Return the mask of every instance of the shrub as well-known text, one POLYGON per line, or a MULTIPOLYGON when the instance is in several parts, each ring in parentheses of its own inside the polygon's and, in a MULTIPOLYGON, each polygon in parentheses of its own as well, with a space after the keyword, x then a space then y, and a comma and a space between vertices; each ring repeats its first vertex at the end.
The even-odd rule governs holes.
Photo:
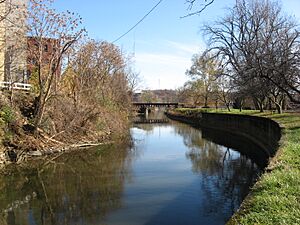
POLYGON ((11 107, 7 106, 3 106, 0 111, 0 117, 6 124, 10 124, 11 123, 15 120, 15 116, 14 112, 11 107))

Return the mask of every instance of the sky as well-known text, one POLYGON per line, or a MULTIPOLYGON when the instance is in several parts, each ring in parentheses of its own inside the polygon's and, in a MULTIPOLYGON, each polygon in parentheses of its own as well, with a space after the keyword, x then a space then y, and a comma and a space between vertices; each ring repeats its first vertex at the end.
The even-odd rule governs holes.
MULTIPOLYGON (((175 89, 181 87, 188 79, 184 72, 191 66, 191 59, 194 54, 199 53, 206 48, 205 39, 200 31, 203 24, 212 23, 226 14, 226 9, 233 6, 235 0, 217 0, 203 12, 199 15, 185 18, 180 18, 189 13, 187 5, 184 0, 163 0, 161 4, 140 24, 131 32, 115 43, 127 54, 132 56, 134 70, 139 73, 142 80, 140 87, 142 89, 175 89)), ((112 42, 126 32, 144 16, 149 12, 151 8, 157 4, 160 0, 56 0, 54 7, 61 11, 69 10, 78 13, 83 19, 83 23, 88 32, 89 37, 101 41, 105 41, 112 42)), ((281 0, 283 9, 287 14, 295 16, 297 20, 300 20, 300 0, 281 0)), ((205 0, 197 0, 201 3, 205 0)))

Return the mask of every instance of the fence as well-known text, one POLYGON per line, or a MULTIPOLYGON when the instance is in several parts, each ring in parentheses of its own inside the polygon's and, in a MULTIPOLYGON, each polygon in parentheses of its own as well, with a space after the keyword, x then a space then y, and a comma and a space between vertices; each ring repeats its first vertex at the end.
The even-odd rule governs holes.
POLYGON ((25 83, 8 82, 0 82, 0 88, 2 89, 15 90, 30 91, 32 86, 32 85, 25 83))

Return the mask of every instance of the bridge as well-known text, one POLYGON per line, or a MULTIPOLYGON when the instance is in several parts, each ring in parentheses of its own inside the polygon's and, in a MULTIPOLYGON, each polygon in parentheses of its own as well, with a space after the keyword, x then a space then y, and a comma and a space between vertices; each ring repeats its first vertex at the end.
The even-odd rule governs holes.
POLYGON ((165 107, 170 108, 172 108, 170 107, 175 108, 179 107, 180 104, 178 103, 174 103, 168 102, 170 103, 155 102, 157 103, 151 102, 132 102, 133 106, 141 108, 145 108, 156 107, 160 108, 162 107, 166 108, 165 107))
POLYGON ((169 120, 167 119, 149 119, 143 118, 145 119, 137 119, 133 121, 135 124, 152 124, 157 123, 155 124, 162 123, 169 123, 169 120))
POLYGON ((151 108, 177 108, 183 104, 181 104, 173 102, 165 102, 167 103, 159 102, 132 102, 133 105, 139 113, 144 113, 146 116, 147 117, 149 112, 151 108))

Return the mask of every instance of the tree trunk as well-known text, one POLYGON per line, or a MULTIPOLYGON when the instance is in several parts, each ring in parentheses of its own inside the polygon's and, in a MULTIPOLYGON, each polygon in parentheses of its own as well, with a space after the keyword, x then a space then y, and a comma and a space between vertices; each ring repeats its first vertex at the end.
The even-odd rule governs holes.
POLYGON ((204 107, 207 108, 208 106, 208 96, 205 96, 205 98, 204 107))
POLYGON ((264 101, 263 100, 259 100, 257 101, 259 108, 259 109, 261 113, 264 112, 264 101))
POLYGON ((284 99, 283 97, 278 100, 278 96, 275 96, 274 94, 274 98, 270 98, 270 99, 275 105, 276 109, 278 113, 278 114, 282 114, 283 109, 283 105, 284 99))
POLYGON ((218 100, 215 101, 215 107, 217 111, 218 109, 218 100))
POLYGON ((263 104, 261 103, 259 103, 259 109, 261 113, 264 112, 263 104))
POLYGON ((38 135, 38 128, 40 127, 44 113, 45 107, 45 101, 43 97, 41 96, 39 96, 39 98, 36 110, 34 124, 34 134, 37 135, 38 135))
POLYGON ((242 100, 241 99, 239 108, 240 112, 242 112, 243 106, 244 101, 242 100))
MULTIPOLYGON (((226 104, 227 110, 230 112, 231 111, 230 106, 229 104, 226 104)), ((240 110, 241 110, 241 109, 240 108, 240 110)))
POLYGON ((10 101, 11 107, 13 107, 14 97, 14 91, 12 87, 11 86, 10 95, 10 101))
POLYGON ((276 103, 278 102, 275 103, 278 114, 282 114, 282 104, 280 103, 276 103))

